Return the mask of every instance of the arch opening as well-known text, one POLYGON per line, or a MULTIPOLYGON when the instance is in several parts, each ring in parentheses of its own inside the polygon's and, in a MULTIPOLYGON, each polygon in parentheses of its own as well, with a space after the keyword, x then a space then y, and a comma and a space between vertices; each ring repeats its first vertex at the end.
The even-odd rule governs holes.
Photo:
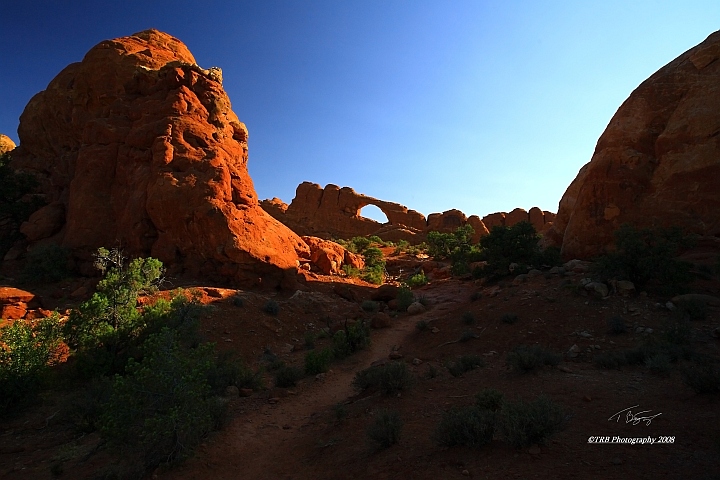
POLYGON ((385 213, 378 207, 374 205, 366 205, 359 210, 358 215, 362 217, 371 219, 383 224, 390 223, 385 213))

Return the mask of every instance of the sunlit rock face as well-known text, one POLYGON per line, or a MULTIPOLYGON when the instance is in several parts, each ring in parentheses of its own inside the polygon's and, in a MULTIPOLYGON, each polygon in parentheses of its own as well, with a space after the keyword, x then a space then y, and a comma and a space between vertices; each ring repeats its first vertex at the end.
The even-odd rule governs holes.
POLYGON ((220 69, 200 69, 190 51, 179 39, 155 30, 148 30, 126 37, 104 41, 92 48, 81 62, 69 65, 54 78, 46 89, 33 97, 21 115, 19 130, 20 146, 14 153, 13 166, 37 174, 48 205, 48 211, 61 227, 33 234, 33 242, 48 237, 72 250, 81 263, 99 246, 121 246, 129 255, 151 255, 182 270, 223 276, 246 283, 276 283, 296 268, 298 256, 309 256, 309 248, 299 237, 260 208, 248 168, 248 131, 233 111, 222 85, 220 69))
POLYGON ((621 106, 600 138, 591 161, 581 169, 561 200, 555 224, 549 233, 562 247, 562 255, 567 258, 588 258, 601 253, 613 243, 613 233, 623 222, 642 226, 678 226, 690 232, 708 236, 720 236, 720 105, 720 32, 715 32, 699 45, 684 53, 644 81, 621 106))

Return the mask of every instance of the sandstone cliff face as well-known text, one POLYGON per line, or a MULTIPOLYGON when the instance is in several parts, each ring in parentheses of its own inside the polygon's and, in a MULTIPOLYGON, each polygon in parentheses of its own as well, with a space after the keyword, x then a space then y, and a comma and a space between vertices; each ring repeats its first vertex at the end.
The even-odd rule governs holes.
POLYGON ((242 282, 278 282, 284 271, 294 271, 299 256, 309 256, 308 246, 295 234, 260 208, 248 170, 248 130, 238 119, 223 88, 220 69, 202 70, 184 44, 170 35, 150 29, 130 36, 102 42, 90 50, 81 62, 69 65, 41 92, 31 99, 19 121, 20 146, 13 154, 13 167, 37 174, 48 205, 34 215, 23 229, 33 242, 48 237, 72 249, 78 258, 87 260, 98 246, 120 246, 130 255, 151 255, 167 263, 200 274, 218 273, 242 282))
POLYGON ((16 146, 13 140, 9 137, 3 134, 0 134, 0 155, 13 150, 16 146))
POLYGON ((613 241, 613 233, 623 222, 641 226, 679 226, 687 231, 707 236, 720 236, 720 102, 720 32, 715 32, 699 45, 678 57, 642 83, 621 106, 600 138, 591 161, 583 167, 561 200, 552 235, 562 243, 562 255, 567 258, 586 258, 602 253, 613 241))
POLYGON ((406 240, 412 243, 419 243, 425 240, 426 234, 431 231, 449 233, 466 224, 473 226, 476 235, 472 239, 475 243, 494 226, 511 226, 521 221, 529 221, 542 233, 549 228, 555 218, 555 214, 533 207, 529 212, 518 208, 507 214, 501 212, 488 215, 482 219, 475 215, 468 217, 461 211, 454 209, 439 213, 430 214, 427 219, 420 213, 399 204, 378 199, 357 193, 351 188, 329 184, 324 188, 317 184, 303 182, 297 188, 295 197, 289 206, 277 198, 261 201, 260 205, 271 215, 300 235, 327 238, 351 238, 357 236, 376 235, 385 240, 392 241, 406 240), (367 205, 375 205, 387 216, 388 222, 383 224, 361 216, 359 211, 367 205))

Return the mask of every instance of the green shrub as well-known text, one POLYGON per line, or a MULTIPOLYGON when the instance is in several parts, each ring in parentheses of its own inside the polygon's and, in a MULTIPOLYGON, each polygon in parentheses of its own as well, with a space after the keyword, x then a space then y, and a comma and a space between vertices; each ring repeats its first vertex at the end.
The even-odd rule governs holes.
POLYGON ((474 447, 485 445, 491 442, 495 433, 496 416, 494 412, 474 406, 455 407, 444 413, 432 437, 439 446, 449 447, 460 445, 474 447))
POLYGON ((601 368, 608 369, 618 369, 628 363, 625 353, 621 352, 614 351, 612 352, 605 352, 598 354, 594 356, 593 361, 595 365, 601 368))
POLYGON ((616 315, 608 319, 608 329, 611 334, 618 335, 627 332, 624 318, 616 315))
POLYGON ((394 444, 398 443, 403 424, 398 411, 381 410, 377 412, 375 421, 368 427, 367 432, 368 437, 375 445, 379 449, 387 448, 394 444))
POLYGON ((346 357, 354 353, 359 350, 367 348, 370 343, 370 330, 368 325, 362 320, 351 324, 345 323, 344 328, 335 333, 333 337, 333 353, 336 358, 341 359, 346 357))
POLYGON ((366 282, 375 284, 380 285, 384 283, 385 277, 385 271, 384 266, 380 265, 374 265, 363 269, 360 278, 366 282))
POLYGON ((651 373, 659 375, 667 375, 671 368, 671 359, 669 355, 665 353, 659 353, 649 357, 646 361, 646 366, 650 371, 651 373))
POLYGON ((399 255, 407 250, 409 246, 410 246, 408 241, 404 240, 399 240, 396 245, 396 247, 394 251, 393 250, 393 255, 399 255))
POLYGON ((700 363, 696 363, 684 369, 682 373, 683 381, 698 394, 711 394, 720 392, 720 367, 713 362, 704 362, 700 363))
POLYGON ((408 285, 413 288, 423 286, 427 284, 428 280, 426 276, 422 270, 421 272, 411 276, 408 280, 408 285))
POLYGON ((497 390, 490 388, 485 388, 476 395, 475 406, 481 409, 495 412, 500 410, 504 402, 504 395, 497 390))
POLYGON ((353 266, 349 264, 345 264, 342 266, 342 270, 348 278, 357 278, 360 276, 361 272, 360 270, 353 266))
POLYGON ((363 255, 365 262, 366 267, 371 267, 380 266, 384 269, 385 263, 382 251, 376 247, 369 247, 363 251, 363 255))
POLYGON ((505 441, 517 448, 525 447, 535 444, 544 444, 552 436, 563 429, 567 422, 567 417, 562 407, 554 402, 549 397, 541 396, 532 401, 524 401, 520 399, 513 401, 506 401, 500 411, 500 416, 498 424, 499 430, 505 441))
POLYGON ((143 332, 146 326, 142 313, 136 307, 137 299, 141 294, 154 292, 162 279, 163 270, 161 261, 151 258, 141 258, 135 259, 126 264, 127 260, 120 251, 100 248, 96 256, 96 267, 104 273, 103 279, 98 283, 96 291, 91 298, 72 311, 65 325, 65 336, 70 346, 77 349, 83 360, 79 364, 87 366, 91 374, 119 373, 125 365, 129 348, 136 344, 136 340, 143 332))
POLYGON ((402 312, 408 311, 407 309, 415 300, 414 296, 411 290, 406 286, 401 286, 398 291, 397 296, 398 310, 402 312))
POLYGON ((460 377, 466 372, 477 368, 481 368, 485 366, 485 363, 481 356, 474 354, 467 354, 459 357, 454 361, 447 362, 446 367, 453 377, 460 377))
POLYGON ((275 373, 275 386, 281 388, 285 388, 292 387, 296 386, 297 381, 301 379, 303 375, 301 370, 295 367, 289 366, 281 366, 275 373))
POLYGON ((420 332, 429 330, 429 325, 428 321, 424 320, 420 320, 418 321, 417 321, 415 326, 416 330, 420 332))
POLYGON ((362 255, 364 251, 369 247, 371 243, 370 239, 364 237, 358 236, 351 239, 350 241, 354 247, 354 252, 362 255))
POLYGON ((623 224, 615 233, 615 251, 597 258, 593 266, 595 275, 603 279, 631 280, 639 289, 650 285, 661 294, 673 294, 683 291, 692 278, 690 271, 691 264, 675 258, 681 250, 690 246, 690 241, 679 228, 659 229, 638 229, 628 224, 623 224))
POLYGON ((42 246, 39 246, 28 252, 23 270, 20 277, 22 282, 35 283, 49 283, 59 281, 69 276, 70 272, 68 268, 69 255, 69 251, 65 248, 53 243, 42 246))
POLYGON ((364 390, 370 388, 376 388, 388 395, 410 388, 414 382, 414 378, 404 362, 394 361, 383 365, 375 366, 368 368, 356 373, 353 383, 356 387, 364 390))
POLYGON ((705 302, 698 300, 686 300, 677 303, 675 312, 678 317, 694 321, 702 321, 706 320, 708 312, 708 307, 705 302))
POLYGON ((503 323, 512 324, 516 323, 518 319, 517 315, 513 313, 506 313, 501 316, 501 320, 503 323))
POLYGON ((663 334, 663 338, 666 343, 676 345, 685 345, 690 343, 692 331, 691 325, 689 321, 684 319, 676 319, 674 320, 666 321, 664 325, 663 334))
POLYGON ((510 227, 500 226, 494 226, 488 235, 481 238, 479 243, 481 250, 480 260, 487 261, 487 265, 483 268, 483 276, 490 277, 502 277, 509 274, 509 267, 511 263, 518 263, 521 267, 545 263, 546 259, 542 258, 538 244, 539 236, 531 223, 524 221, 510 227))
POLYGON ((477 322, 475 316, 472 312, 467 311, 463 313, 462 318, 462 322, 467 325, 473 325, 477 322))
POLYGON ((304 345, 306 349, 314 349, 315 347, 315 342, 317 338, 316 334, 315 334, 311 331, 306 331, 304 335, 304 345))
POLYGON ((527 346, 521 345, 509 352, 506 359, 507 363, 514 370, 520 372, 528 372, 545 365, 555 366, 559 363, 561 356, 553 353, 539 345, 527 346))
POLYGON ((223 352, 217 355, 217 359, 209 366, 207 376, 207 381, 211 391, 215 395, 223 395, 227 386, 233 385, 239 388, 248 388, 254 390, 260 390, 263 386, 262 372, 250 369, 243 361, 236 357, 235 352, 223 352))
POLYGON ((461 342, 465 342, 479 337, 479 335, 472 330, 465 330, 461 335, 458 341, 461 342))
POLYGON ((371 300, 364 300, 361 305, 361 307, 365 312, 372 313, 378 312, 380 307, 379 303, 371 300))
POLYGON ((331 362, 333 358, 333 352, 330 348, 319 351, 313 350, 306 353, 304 363, 306 375, 314 375, 327 372, 329 370, 331 362))
POLYGON ((476 291, 474 292, 473 292, 470 298, 472 302, 474 302, 479 300, 482 298, 482 294, 480 291, 476 291))
POLYGON ((241 296, 236 294, 236 295, 233 296, 232 301, 233 305, 237 307, 243 307, 244 305, 244 298, 241 296))
POLYGON ((54 363, 62 345, 61 326, 59 316, 55 312, 52 316, 39 320, 34 324, 20 320, 16 321, 11 325, 0 328, 0 397, 0 417, 26 406, 32 402, 43 385, 49 366, 54 363))
POLYGON ((109 400, 103 407, 99 422, 101 433, 115 444, 136 449, 138 454, 142 455, 144 468, 150 469, 162 464, 173 464, 187 458, 208 432, 214 428, 222 413, 222 404, 213 394, 207 377, 214 363, 214 345, 204 344, 195 349, 182 348, 175 332, 165 327, 161 332, 150 336, 142 346, 144 354, 142 362, 137 362, 131 358, 128 362, 125 376, 116 375, 112 382, 112 390, 109 400))
POLYGON ((348 411, 346 407, 343 403, 339 403, 334 406, 333 410, 334 410, 336 420, 339 422, 343 421, 347 416, 348 415, 348 411))
POLYGON ((278 302, 272 299, 268 299, 270 300, 267 300, 263 307, 263 311, 268 314, 273 316, 277 316, 279 314, 280 308, 278 302))

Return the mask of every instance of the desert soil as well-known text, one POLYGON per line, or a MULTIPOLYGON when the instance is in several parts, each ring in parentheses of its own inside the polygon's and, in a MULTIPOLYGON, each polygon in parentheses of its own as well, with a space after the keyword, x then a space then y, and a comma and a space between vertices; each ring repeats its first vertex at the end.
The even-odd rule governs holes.
MULTIPOLYGON (((230 397, 225 427, 206 438, 193 457, 174 469, 153 471, 149 477, 165 479, 388 479, 603 478, 720 478, 720 424, 717 395, 698 395, 683 382, 679 364, 666 375, 652 374, 644 365, 602 370, 591 362, 599 353, 639 346, 648 336, 659 335, 671 314, 664 306, 668 298, 637 294, 599 299, 570 287, 584 275, 567 276, 541 275, 515 286, 508 282, 486 288, 469 279, 442 279, 413 291, 429 300, 428 310, 418 315, 401 314, 391 319, 390 327, 372 330, 370 347, 332 365, 330 373, 304 378, 292 389, 272 388, 272 376, 267 373, 266 388, 248 397, 230 397), (439 447, 431 437, 444 411, 454 406, 473 404, 475 394, 487 386, 501 391, 507 399, 533 399, 544 393, 565 408, 569 416, 567 427, 544 444, 516 450, 499 439, 484 447, 439 447), (387 360, 392 352, 407 362, 416 379, 412 388, 395 395, 358 391, 352 384, 356 372, 387 360), (520 344, 540 344, 564 356, 559 365, 528 373, 515 373, 506 364, 506 354, 520 344), (379 451, 368 443, 366 431, 380 409, 398 410, 404 424, 399 443, 379 451), (465 354, 481 354, 487 365, 455 378, 444 367, 447 361, 465 354), (673 438, 670 444, 589 444, 590 436, 673 438), (631 406, 657 415, 649 425, 626 423, 624 418, 609 420, 612 415, 631 406), (607 320, 617 314, 625 319, 629 333, 610 335, 607 320), (505 312, 517 314, 517 323, 503 323, 500 319, 505 312), (461 317, 471 311, 477 322, 468 326, 461 317), (468 329, 478 337, 455 343, 468 329), (420 331, 415 327, 418 321, 426 320, 431 329, 420 331), (580 349, 576 358, 567 353, 574 344, 580 349), (652 328, 652 333, 636 333, 639 327, 652 328), (474 292, 481 292, 481 299, 471 300, 474 292)), ((239 292, 246 301, 240 308, 231 301, 237 291, 203 287, 202 301, 214 307, 203 319, 202 333, 221 348, 236 351, 255 368, 263 365, 263 354, 267 348, 288 364, 303 367, 305 331, 319 332, 327 323, 366 316, 357 302, 346 301, 332 291, 341 279, 315 275, 302 293, 239 292), (281 308, 277 317, 264 313, 262 307, 268 298, 276 298, 281 308)), ((42 405, 0 426, 0 477, 10 479, 107 478, 120 469, 116 455, 94 433, 80 434, 64 413, 72 399, 72 387, 59 386, 44 395, 42 405)), ((718 357, 720 342, 710 333, 720 325, 719 310, 710 309, 707 320, 693 322, 692 347, 718 357)), ((375 288, 354 280, 350 284, 358 299, 369 298, 375 288)), ((717 296, 720 291, 717 282, 705 281, 694 289, 717 296)), ((318 340, 316 348, 323 348, 329 340, 318 340)))

